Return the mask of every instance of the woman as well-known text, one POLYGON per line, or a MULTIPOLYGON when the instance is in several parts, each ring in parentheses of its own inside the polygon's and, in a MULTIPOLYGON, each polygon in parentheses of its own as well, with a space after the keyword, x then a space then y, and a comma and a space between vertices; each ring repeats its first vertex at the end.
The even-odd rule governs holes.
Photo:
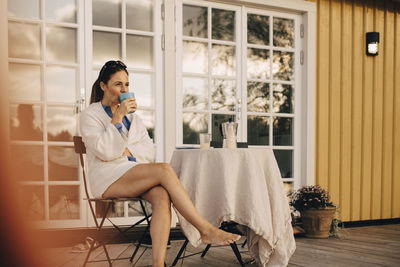
POLYGON ((199 230, 203 244, 228 244, 238 240, 240 236, 222 231, 210 224, 199 214, 172 168, 166 163, 152 163, 154 155, 154 147, 143 124, 137 115, 129 112, 136 111, 137 105, 135 98, 130 98, 120 103, 119 98, 120 93, 128 92, 129 83, 128 74, 125 64, 120 61, 108 61, 102 68, 97 79, 92 88, 91 105, 83 111, 80 117, 80 128, 83 140, 87 148, 87 152, 90 182, 92 194, 97 197, 135 197, 140 196, 152 204, 153 213, 151 222, 150 231, 152 242, 152 254, 153 266, 163 266, 164 262, 170 229, 171 211, 170 206, 171 202, 178 211, 194 226, 199 230))

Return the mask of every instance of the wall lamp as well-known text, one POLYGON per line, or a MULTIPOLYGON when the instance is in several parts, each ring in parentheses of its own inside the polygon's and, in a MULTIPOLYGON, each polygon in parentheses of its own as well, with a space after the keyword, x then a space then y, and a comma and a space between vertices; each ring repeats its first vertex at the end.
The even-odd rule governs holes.
POLYGON ((367 32, 366 35, 366 52, 367 56, 377 56, 378 54, 379 35, 379 32, 367 32))

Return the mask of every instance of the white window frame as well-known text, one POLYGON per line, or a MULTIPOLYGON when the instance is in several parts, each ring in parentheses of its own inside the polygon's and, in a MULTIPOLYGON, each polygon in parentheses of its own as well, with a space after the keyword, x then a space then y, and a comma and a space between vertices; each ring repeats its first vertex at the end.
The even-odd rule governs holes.
MULTIPOLYGON (((33 23, 41 25, 41 44, 42 58, 37 60, 21 59, 8 57, 8 50, 6 50, 7 56, 7 64, 11 63, 32 64, 40 66, 41 70, 41 100, 37 101, 29 101, 29 103, 41 105, 41 114, 43 135, 47 135, 47 107, 56 106, 69 107, 73 108, 77 106, 77 103, 60 103, 47 101, 46 88, 46 69, 47 65, 54 66, 64 66, 77 68, 76 77, 76 95, 78 98, 79 92, 79 88, 83 86, 84 82, 83 33, 83 0, 76 0, 77 11, 77 23, 72 23, 58 22, 46 18, 44 0, 39 0, 40 8, 40 19, 34 19, 16 18, 8 16, 7 4, 5 4, 6 8, 5 22, 7 27, 9 21, 33 23), (76 29, 77 39, 76 38, 77 54, 77 63, 47 62, 46 55, 46 29, 47 25, 72 28, 76 29)), ((55 185, 74 185, 80 187, 80 197, 84 194, 82 179, 75 181, 50 181, 48 175, 48 148, 54 146, 62 146, 74 148, 72 142, 61 142, 49 141, 48 138, 44 138, 43 141, 12 141, 11 144, 18 144, 37 145, 43 147, 43 157, 44 161, 43 165, 44 173, 44 177, 43 181, 37 181, 21 182, 20 184, 26 186, 43 186, 44 190, 44 220, 33 222, 38 228, 62 228, 79 227, 86 224, 87 206, 83 204, 83 199, 79 197, 80 219, 59 220, 49 219, 49 213, 50 209, 49 202, 49 187, 55 185)), ((8 28, 6 27, 5 37, 5 41, 8 42, 8 28)), ((11 101, 14 103, 24 103, 27 101, 11 101)), ((7 111, 10 102, 7 97, 7 111)))
MULTIPOLYGON (((315 102, 316 38, 316 4, 300 0, 274 0, 266 2, 261 0, 246 0, 244 1, 226 1, 227 4, 238 5, 247 8, 260 8, 264 9, 297 14, 301 15, 301 18, 304 29, 304 35, 300 42, 303 48, 304 57, 302 68, 301 77, 296 77, 296 81, 300 81, 302 90, 301 96, 297 93, 295 96, 297 107, 300 100, 301 106, 296 108, 300 118, 294 121, 296 125, 299 121, 305 126, 300 128, 295 125, 295 129, 300 129, 301 134, 295 133, 294 141, 297 145, 300 141, 301 146, 297 150, 300 155, 297 155, 298 160, 294 167, 301 176, 294 181, 294 189, 303 185, 314 184, 315 136, 315 102)), ((179 117, 178 113, 182 113, 181 104, 179 102, 177 89, 181 82, 176 72, 173 79, 169 77, 165 79, 166 93, 167 96, 165 100, 170 105, 165 108, 166 117, 165 124, 170 126, 166 128, 165 156, 168 161, 171 157, 176 146, 180 146, 181 138, 178 143, 178 135, 182 135, 179 117)), ((177 0, 175 4, 170 2, 165 2, 166 8, 166 22, 165 26, 166 42, 165 65, 170 66, 175 65, 177 70, 182 59, 178 56, 175 57, 175 49, 179 52, 179 39, 174 40, 174 34, 181 35, 181 30, 176 26, 182 22, 176 22, 175 14, 180 14, 182 7, 182 0, 177 0), (173 19, 175 23, 172 25, 167 23, 167 21, 172 22, 173 19)), ((200 5, 203 1, 197 1, 195 5, 200 5)), ((174 73, 169 69, 168 74, 174 73)), ((300 72, 296 68, 295 73, 300 72)), ((185 4, 191 1, 184 1, 185 4)))

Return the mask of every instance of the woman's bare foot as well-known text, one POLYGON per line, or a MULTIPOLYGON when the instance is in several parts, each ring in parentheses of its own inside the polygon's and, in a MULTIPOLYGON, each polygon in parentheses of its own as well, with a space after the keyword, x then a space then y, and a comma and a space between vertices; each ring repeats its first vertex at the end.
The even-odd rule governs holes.
POLYGON ((208 231, 202 234, 201 235, 202 242, 205 244, 223 245, 227 245, 237 241, 241 238, 241 236, 236 234, 229 233, 214 227, 208 231))

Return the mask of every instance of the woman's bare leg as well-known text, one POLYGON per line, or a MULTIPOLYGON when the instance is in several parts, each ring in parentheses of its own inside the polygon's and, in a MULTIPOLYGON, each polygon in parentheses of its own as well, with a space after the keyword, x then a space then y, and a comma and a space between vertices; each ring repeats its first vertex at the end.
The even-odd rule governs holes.
POLYGON ((171 203, 170 198, 167 192, 162 186, 157 186, 152 188, 148 191, 142 194, 143 199, 149 201, 152 205, 152 215, 150 227, 150 233, 152 241, 152 260, 153 266, 164 266, 168 240, 170 231, 171 217, 171 203))
POLYGON ((209 223, 198 213, 186 191, 180 182, 171 166, 166 163, 150 163, 148 164, 140 164, 135 166, 129 170, 119 179, 109 186, 102 196, 107 197, 130 197, 139 196, 154 186, 161 185, 168 193, 172 202, 177 210, 181 213, 183 217, 193 225, 200 232, 203 243, 208 244, 228 244, 238 240, 240 236, 235 234, 231 234, 220 230, 209 223))

